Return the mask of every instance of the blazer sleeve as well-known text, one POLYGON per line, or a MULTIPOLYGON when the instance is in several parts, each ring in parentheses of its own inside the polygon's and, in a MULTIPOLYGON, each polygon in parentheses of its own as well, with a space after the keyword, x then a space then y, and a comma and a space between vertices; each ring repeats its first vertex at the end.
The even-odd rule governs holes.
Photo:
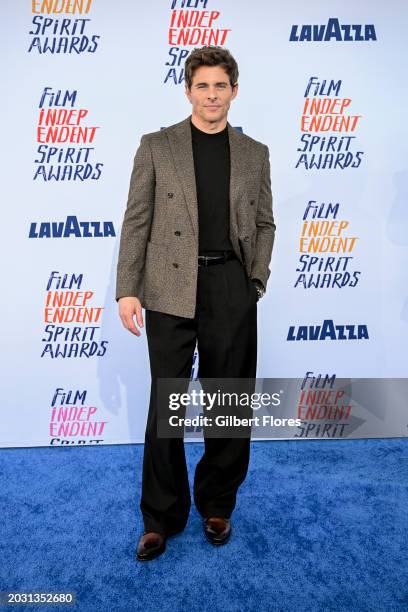
POLYGON ((273 214, 273 201, 271 189, 270 163, 269 158, 269 147, 265 145, 265 154, 262 168, 258 207, 256 215, 256 225, 257 229, 255 251, 251 269, 251 277, 260 279, 266 290, 268 279, 270 275, 270 270, 269 266, 273 248, 276 227, 273 214))
POLYGON ((122 225, 117 266, 116 285, 116 302, 121 297, 139 297, 142 289, 144 272, 146 245, 149 238, 154 206, 155 192, 155 173, 150 146, 147 137, 143 135, 135 155, 130 181, 127 204, 122 225))

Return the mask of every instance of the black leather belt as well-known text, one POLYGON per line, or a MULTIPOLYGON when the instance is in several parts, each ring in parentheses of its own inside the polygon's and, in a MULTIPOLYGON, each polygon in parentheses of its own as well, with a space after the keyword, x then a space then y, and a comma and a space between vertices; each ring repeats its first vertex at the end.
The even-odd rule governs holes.
POLYGON ((238 259, 234 251, 226 251, 222 254, 218 255, 198 255, 198 266, 206 266, 211 265, 220 264, 233 259, 238 259))

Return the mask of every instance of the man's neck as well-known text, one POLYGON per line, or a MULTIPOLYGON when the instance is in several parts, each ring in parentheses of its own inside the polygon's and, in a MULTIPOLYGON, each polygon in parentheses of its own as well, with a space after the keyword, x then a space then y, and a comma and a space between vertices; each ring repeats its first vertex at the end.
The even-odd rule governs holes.
POLYGON ((200 118, 193 114, 191 116, 191 121, 195 127, 202 131, 210 134, 214 134, 220 132, 226 128, 227 124, 227 118, 221 121, 217 122, 204 122, 200 120, 200 118))

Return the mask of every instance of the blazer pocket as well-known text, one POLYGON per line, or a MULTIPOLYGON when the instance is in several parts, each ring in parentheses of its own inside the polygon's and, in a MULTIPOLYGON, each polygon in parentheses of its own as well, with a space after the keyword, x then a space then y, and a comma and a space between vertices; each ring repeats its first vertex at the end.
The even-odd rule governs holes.
POLYGON ((144 296, 150 298, 158 299, 163 290, 164 274, 164 266, 167 256, 167 245, 153 242, 149 240, 147 244, 145 259, 144 284, 144 296))

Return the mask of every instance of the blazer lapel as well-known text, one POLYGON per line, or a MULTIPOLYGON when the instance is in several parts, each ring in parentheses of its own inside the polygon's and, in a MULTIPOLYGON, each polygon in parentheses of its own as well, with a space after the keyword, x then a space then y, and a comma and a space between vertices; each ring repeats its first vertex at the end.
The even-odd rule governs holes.
POLYGON ((230 239, 236 253, 243 263, 242 255, 239 243, 240 231, 240 219, 243 215, 241 211, 245 208, 246 204, 242 194, 245 188, 245 178, 247 175, 247 165, 248 161, 246 144, 246 140, 241 133, 235 129, 227 122, 228 128, 230 151, 230 234, 229 232, 230 239))
POLYGON ((174 160, 176 173, 181 183, 193 228, 194 234, 198 237, 198 210, 194 163, 190 122, 190 116, 167 131, 169 142, 174 160))
MULTIPOLYGON (((174 160, 176 173, 181 183, 193 228, 194 234, 198 237, 198 209, 193 152, 190 122, 191 115, 167 131, 170 146, 174 160)), ((230 233, 233 244, 239 251, 239 246, 237 242, 238 230, 238 209, 241 202, 240 192, 245 183, 245 165, 246 153, 245 138, 227 122, 230 149, 230 233)))

